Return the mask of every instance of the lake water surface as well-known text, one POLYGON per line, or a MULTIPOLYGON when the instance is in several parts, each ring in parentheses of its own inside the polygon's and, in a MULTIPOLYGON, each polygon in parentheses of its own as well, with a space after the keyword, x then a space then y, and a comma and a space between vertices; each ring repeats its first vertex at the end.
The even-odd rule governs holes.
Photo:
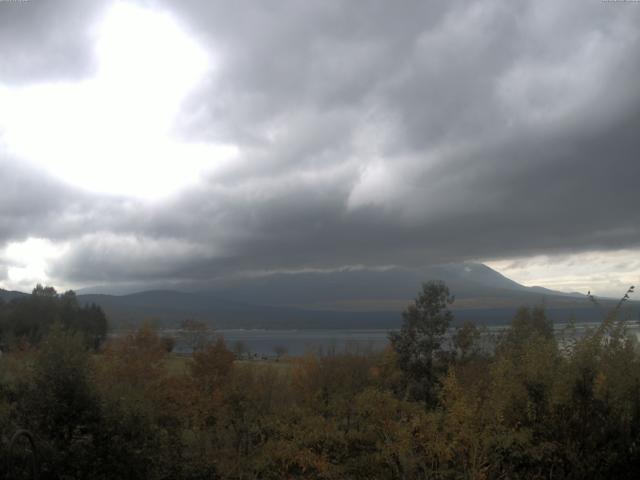
MULTIPOLYGON (((389 330, 383 329, 340 329, 294 330, 240 329, 224 329, 215 331, 215 335, 223 335, 228 347, 233 350, 240 341, 243 345, 245 350, 253 355, 271 357, 275 356, 276 349, 284 349, 289 355, 299 356, 309 352, 328 351, 342 352, 346 350, 353 351, 358 351, 368 350, 379 351, 387 347, 389 330)), ((179 330, 167 330, 165 333, 175 337, 177 341, 175 349, 176 353, 190 353, 191 348, 181 340, 182 336, 179 330)), ((575 328, 569 335, 574 337, 581 336, 587 329, 597 327, 596 323, 575 324, 575 328)), ((486 327, 485 341, 491 343, 491 338, 505 328, 504 326, 486 327)), ((629 332, 635 335, 640 341, 640 325, 636 323, 629 323, 628 328, 629 332)), ((555 328, 558 336, 567 336, 563 331, 567 324, 556 324, 555 328)))

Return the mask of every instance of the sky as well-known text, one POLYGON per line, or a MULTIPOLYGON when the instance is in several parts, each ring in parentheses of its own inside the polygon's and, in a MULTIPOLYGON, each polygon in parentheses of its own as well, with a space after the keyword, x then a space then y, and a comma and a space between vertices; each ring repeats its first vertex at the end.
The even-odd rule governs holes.
POLYGON ((101 285, 195 285, 245 275, 366 268, 417 267, 448 262, 480 261, 527 285, 618 296, 640 280, 640 3, 601 1, 385 1, 153 1, 25 0, 0 2, 0 288, 29 290, 39 281, 62 289, 101 285))

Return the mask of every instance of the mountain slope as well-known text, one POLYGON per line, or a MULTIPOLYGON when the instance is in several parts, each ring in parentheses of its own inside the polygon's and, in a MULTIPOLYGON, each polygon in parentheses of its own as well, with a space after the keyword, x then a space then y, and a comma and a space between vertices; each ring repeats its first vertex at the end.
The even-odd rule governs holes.
MULTIPOLYGON (((566 322, 572 315, 579 321, 598 321, 602 315, 584 296, 553 291, 540 287, 525 287, 482 264, 468 263, 440 265, 426 268, 348 269, 325 273, 276 274, 232 279, 226 283, 198 291, 152 290, 123 295, 81 294, 77 296, 81 303, 96 303, 104 309, 112 325, 116 327, 137 325, 146 320, 152 320, 163 326, 174 327, 186 319, 200 320, 219 328, 396 328, 402 323, 401 312, 420 290, 421 283, 430 280, 443 280, 456 298, 452 308, 457 322, 469 320, 482 324, 503 324, 510 321, 517 308, 523 305, 544 305, 552 319, 566 322)), ((28 294, 0 290, 0 297, 8 300, 28 294)), ((638 318, 637 303, 629 303, 631 318, 638 318)), ((603 306, 610 309, 616 302, 603 299, 603 306)))
POLYGON ((319 309, 335 308, 350 310, 363 310, 367 305, 376 306, 374 310, 387 308, 397 310, 399 302, 403 304, 415 297, 422 283, 429 280, 442 280, 449 286, 451 293, 468 306, 472 306, 472 299, 478 299, 479 305, 485 307, 487 299, 491 298, 502 304, 511 300, 522 303, 536 302, 545 297, 561 298, 567 295, 561 292, 525 287, 482 264, 468 262, 460 264, 449 264, 417 269, 391 268, 382 270, 354 269, 323 273, 277 274, 261 277, 237 279, 224 286, 219 286, 209 290, 219 297, 246 303, 275 305, 279 306, 292 305, 304 308, 319 309))
POLYGON ((7 302, 17 298, 22 298, 29 295, 29 294, 17 291, 13 291, 5 290, 0 288, 0 299, 1 299, 7 302))
MULTIPOLYGON (((201 320, 220 328, 395 328, 402 322, 400 313, 417 293, 422 282, 429 280, 444 280, 457 298, 452 308, 458 321, 470 320, 486 324, 501 324, 509 322, 518 306, 544 304, 552 318, 558 321, 567 321, 573 314, 578 320, 591 321, 599 320, 599 313, 584 296, 576 296, 537 287, 524 287, 482 264, 466 263, 443 265, 421 269, 407 269, 395 268, 380 270, 355 269, 324 273, 278 274, 239 279, 200 292, 182 292, 171 290, 154 290, 119 296, 109 295, 79 295, 82 302, 94 302, 102 306, 116 325, 136 324, 145 319, 153 319, 164 325, 174 326, 186 318, 201 320)), ((604 300, 605 306, 612 306, 611 302, 604 300)))

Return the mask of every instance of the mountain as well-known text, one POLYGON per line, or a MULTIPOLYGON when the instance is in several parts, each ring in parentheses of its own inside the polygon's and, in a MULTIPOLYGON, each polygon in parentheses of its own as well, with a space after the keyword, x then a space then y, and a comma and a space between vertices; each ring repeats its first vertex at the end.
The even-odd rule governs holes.
POLYGON ((1 299, 7 302, 17 298, 21 298, 29 295, 29 294, 17 291, 11 291, 5 290, 0 288, 0 299, 1 299))
MULTIPOLYGON (((540 287, 525 287, 481 263, 466 262, 419 268, 392 268, 378 269, 352 268, 328 272, 282 273, 230 279, 221 284, 193 287, 188 292, 169 289, 148 290, 120 295, 97 293, 77 294, 81 304, 96 303, 102 307, 114 327, 135 326, 146 320, 152 320, 165 327, 174 327, 186 319, 199 320, 220 328, 397 328, 402 322, 401 312, 416 295, 426 280, 443 280, 456 297, 452 308, 457 323, 468 320, 481 324, 495 325, 509 323, 518 307, 525 305, 544 305, 553 321, 566 321, 573 316, 578 321, 599 321, 602 314, 584 295, 560 292, 540 287)), ((9 300, 28 294, 0 290, 0 298, 9 300)), ((629 302, 629 313, 635 320, 639 310, 636 302, 629 302)), ((615 301, 604 299, 600 302, 605 309, 613 308, 615 301)))
POLYGON ((165 327, 177 327, 182 320, 191 319, 205 322, 217 328, 335 328, 356 328, 387 328, 395 326, 397 314, 390 316, 388 312, 373 312, 321 311, 307 310, 291 307, 277 307, 266 305, 256 305, 220 299, 211 294, 158 290, 120 296, 91 294, 77 296, 81 303, 96 303, 102 307, 113 325, 117 327, 136 326, 146 319, 165 327))
MULTIPOLYGON (((79 294, 80 301, 97 303, 102 306, 114 325, 134 325, 145 319, 153 319, 165 326, 173 326, 188 318, 204 321, 218 328, 395 328, 402 322, 400 313, 417 293, 422 282, 429 280, 444 280, 456 298, 452 307, 457 321, 471 320, 483 324, 503 324, 511 320, 516 309, 523 305, 544 305, 552 319, 566 322, 572 315, 579 321, 598 321, 601 314, 584 295, 553 291, 540 287, 527 287, 517 283, 483 264, 466 262, 461 264, 449 264, 417 269, 398 268, 378 269, 346 269, 333 272, 286 274, 282 273, 233 279, 222 285, 211 286, 205 291, 150 290, 126 295, 79 294)), ((612 307, 614 303, 603 299, 604 308, 612 307)), ((632 314, 637 316, 636 306, 632 314)))
POLYGON ((364 310, 366 305, 375 306, 374 310, 387 309, 398 311, 398 305, 403 306, 417 294, 422 283, 428 280, 442 280, 448 285, 452 294, 467 307, 473 307, 476 299, 478 306, 484 307, 489 299, 495 299, 496 304, 515 303, 537 303, 544 298, 548 301, 562 299, 563 304, 569 294, 536 287, 526 287, 506 277, 485 265, 478 263, 465 262, 458 264, 447 264, 422 268, 348 269, 325 273, 307 273, 289 274, 281 273, 251 278, 236 279, 225 285, 209 289, 206 293, 214 293, 220 298, 247 303, 277 306, 293 306, 306 309, 364 310))

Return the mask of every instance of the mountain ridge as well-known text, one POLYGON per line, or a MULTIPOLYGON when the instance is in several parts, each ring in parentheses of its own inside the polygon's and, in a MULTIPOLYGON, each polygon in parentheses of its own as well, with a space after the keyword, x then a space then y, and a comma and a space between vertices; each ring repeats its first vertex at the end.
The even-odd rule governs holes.
MULTIPOLYGON (((553 321, 566 321, 573 315, 580 321, 597 321, 600 314, 586 297, 539 287, 527 287, 516 282, 485 265, 471 262, 448 264, 413 269, 395 268, 380 270, 357 269, 324 273, 308 272, 296 274, 286 273, 275 273, 271 275, 234 279, 227 284, 206 290, 192 291, 159 288, 118 295, 99 293, 78 293, 78 299, 82 304, 95 303, 101 306, 116 328, 124 326, 135 326, 146 320, 153 320, 162 326, 174 327, 187 318, 203 321, 219 328, 397 328, 401 322, 401 312, 419 291, 421 283, 431 280, 443 280, 457 300, 450 306, 458 322, 469 320, 485 324, 503 324, 509 322, 518 307, 525 305, 544 305, 553 321)), ((603 305, 608 308, 615 301, 603 299, 603 305)), ((14 295, 27 295, 15 291, 14 295)))

